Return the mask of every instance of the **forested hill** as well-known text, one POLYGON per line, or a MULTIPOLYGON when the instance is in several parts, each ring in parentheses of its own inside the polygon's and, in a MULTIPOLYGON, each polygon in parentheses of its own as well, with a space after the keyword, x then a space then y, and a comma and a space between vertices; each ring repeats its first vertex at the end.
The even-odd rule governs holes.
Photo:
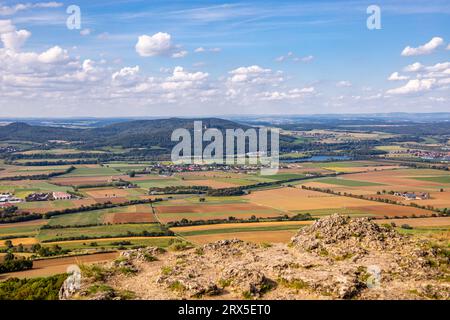
POLYGON ((145 120, 129 121, 113 124, 102 127, 87 129, 76 129, 68 128, 30 125, 25 123, 17 122, 4 126, 0 126, 0 141, 11 140, 41 142, 45 142, 51 140, 61 140, 75 142, 79 142, 84 145, 95 146, 109 146, 140 147, 156 146, 167 147, 172 146, 171 137, 173 130, 180 128, 185 128, 192 132, 195 120, 201 120, 205 128, 216 128, 222 131, 229 129, 234 129, 241 128, 245 130, 250 127, 232 121, 215 118, 195 119, 189 119, 171 118, 169 119, 145 120))

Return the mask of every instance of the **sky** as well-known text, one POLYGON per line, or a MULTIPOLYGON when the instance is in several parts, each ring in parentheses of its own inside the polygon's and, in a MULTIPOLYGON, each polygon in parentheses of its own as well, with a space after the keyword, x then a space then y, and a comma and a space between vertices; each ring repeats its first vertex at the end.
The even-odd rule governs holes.
POLYGON ((450 0, 336 1, 309 0, 305 1, 168 1, 115 0, 93 1, 0 1, 0 117, 66 117, 175 116, 324 114, 329 113, 450 112, 450 0))

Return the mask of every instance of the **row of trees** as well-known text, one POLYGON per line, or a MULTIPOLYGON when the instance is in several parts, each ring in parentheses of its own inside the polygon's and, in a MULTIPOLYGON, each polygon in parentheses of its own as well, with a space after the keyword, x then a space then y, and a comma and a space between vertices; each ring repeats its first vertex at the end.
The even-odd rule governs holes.
POLYGON ((31 180, 47 180, 51 178, 70 173, 71 172, 76 169, 73 165, 67 169, 63 171, 52 172, 47 174, 30 175, 26 176, 20 175, 5 177, 0 178, 0 181, 10 181, 31 180))
POLYGON ((20 253, 27 252, 35 254, 31 258, 38 256, 41 257, 47 257, 67 254, 71 250, 64 249, 58 245, 47 246, 45 247, 38 244, 34 244, 30 247, 28 246, 26 247, 21 244, 14 246, 11 240, 6 240, 4 244, 6 248, 1 250, 2 251, 7 253, 6 257, 14 257, 10 255, 14 253, 20 253))
POLYGON ((231 216, 226 219, 218 219, 198 220, 194 220, 182 219, 178 221, 169 222, 166 224, 169 228, 172 227, 188 226, 203 225, 215 224, 234 223, 250 223, 254 222, 285 221, 302 221, 315 220, 308 212, 304 214, 298 214, 291 216, 286 215, 273 217, 259 218, 254 215, 247 219, 243 218, 240 219, 235 217, 231 216))
POLYGON ((33 264, 32 260, 22 258, 18 259, 17 260, 13 253, 8 252, 5 256, 3 261, 0 265, 0 273, 15 272, 20 271, 27 270, 32 268, 33 264))
POLYGON ((78 165, 93 164, 97 164, 100 162, 96 159, 90 160, 84 160, 78 159, 80 160, 64 160, 50 161, 46 160, 40 161, 15 162, 10 163, 17 166, 49 166, 70 165, 78 165))
POLYGON ((10 206, 12 207, 8 207, 1 209, 0 210, 0 223, 11 223, 27 221, 39 219, 40 219, 42 215, 28 212, 18 211, 18 208, 15 206, 10 206))
POLYGON ((149 189, 149 193, 152 194, 203 194, 213 189, 207 186, 169 186, 167 187, 153 187, 149 189))

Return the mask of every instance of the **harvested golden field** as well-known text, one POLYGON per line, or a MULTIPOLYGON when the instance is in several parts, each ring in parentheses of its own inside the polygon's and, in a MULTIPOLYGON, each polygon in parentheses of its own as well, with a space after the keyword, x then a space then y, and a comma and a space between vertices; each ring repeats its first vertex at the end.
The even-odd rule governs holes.
POLYGON ((301 184, 310 187, 324 189, 331 189, 337 192, 342 192, 342 193, 346 192, 358 195, 371 195, 376 194, 376 190, 377 192, 380 187, 373 187, 375 186, 367 187, 355 187, 341 186, 334 184, 321 182, 319 181, 312 181, 310 182, 306 181, 301 184), (373 190, 368 190, 371 189, 373 190))
POLYGON ((59 206, 58 203, 60 202, 52 201, 47 201, 27 202, 25 208, 23 208, 23 211, 28 211, 30 212, 43 214, 51 211, 64 209, 71 208, 78 208, 82 206, 88 206, 97 203, 98 201, 88 198, 83 199, 69 200, 61 201, 65 206, 59 206))
MULTIPOLYGON (((385 217, 383 216, 391 217, 400 216, 404 217, 409 216, 430 216, 434 213, 431 211, 422 209, 408 206, 404 206, 394 205, 379 203, 381 205, 371 205, 354 208, 368 215, 375 216, 380 216, 385 217)), ((370 203, 378 204, 377 203, 370 201, 370 203)))
MULTIPOLYGON (((420 205, 425 205, 425 206, 429 205, 434 207, 437 208, 449 208, 450 210, 450 190, 448 189, 447 189, 443 192, 430 192, 430 199, 420 200, 414 200, 414 202, 420 205)), ((409 201, 403 201, 406 203, 409 201)))
POLYGON ((253 192, 250 194, 244 197, 251 202, 257 204, 275 208, 282 210, 292 211, 297 210, 312 210, 332 208, 351 207, 362 207, 368 205, 378 205, 378 203, 352 198, 312 191, 299 189, 300 188, 281 188, 277 189, 267 190, 253 192))
POLYGON ((320 192, 305 190, 298 188, 281 188, 276 189, 252 192, 250 195, 245 196, 250 202, 282 210, 294 212, 299 211, 305 212, 309 211, 313 214, 320 214, 324 213, 331 214, 330 210, 335 210, 335 212, 341 212, 338 210, 350 210, 354 213, 359 213, 360 215, 377 216, 397 216, 426 215, 432 215, 431 211, 405 206, 401 206, 343 196, 339 196, 320 192))
POLYGON ((114 252, 110 253, 104 253, 87 255, 71 257, 55 258, 46 259, 42 260, 35 260, 33 263, 33 268, 30 270, 1 274, 0 276, 0 280, 5 280, 9 278, 15 277, 20 278, 28 278, 49 276, 53 275, 67 272, 67 267, 74 265, 95 263, 113 260, 119 256, 119 252, 114 252))
POLYGON ((110 198, 123 197, 127 197, 129 194, 127 190, 126 189, 110 188, 105 188, 107 189, 101 188, 97 188, 93 189, 84 189, 83 192, 87 194, 89 196, 93 198, 110 198))
POLYGON ((185 238, 197 244, 203 244, 213 242, 220 240, 229 239, 234 239, 236 238, 245 241, 253 242, 258 243, 288 243, 292 237, 296 234, 296 231, 290 230, 286 230, 282 231, 272 231, 250 232, 241 232, 233 234, 228 233, 188 236, 185 238))
MULTIPOLYGON (((38 243, 38 240, 35 238, 27 237, 25 238, 14 238, 9 240, 11 240, 13 245, 16 246, 20 244, 25 245, 23 246, 30 245, 38 243)), ((6 241, 8 239, 6 239, 2 241, 6 241)))
POLYGON ((150 206, 148 205, 136 205, 128 207, 134 211, 132 212, 120 212, 114 213, 108 216, 104 222, 114 224, 131 223, 148 223, 157 222, 157 221, 150 206))
POLYGON ((387 219, 373 220, 379 224, 387 224, 394 223, 398 226, 401 226, 403 224, 407 224, 413 227, 450 227, 450 217, 433 217, 431 218, 423 218, 391 219, 387 219))
POLYGON ((436 186, 442 186, 442 183, 415 179, 416 177, 439 176, 443 176, 447 175, 444 171, 425 169, 400 169, 402 170, 382 171, 352 174, 346 175, 344 179, 368 181, 386 185, 385 189, 391 189, 401 191, 427 191, 436 190, 436 186))
POLYGON ((186 205, 166 206, 162 206, 156 207, 157 211, 162 214, 167 213, 197 213, 208 212, 212 213, 216 212, 233 211, 248 211, 265 209, 258 205, 246 203, 232 203, 234 204, 212 205, 203 204, 197 205, 186 205))

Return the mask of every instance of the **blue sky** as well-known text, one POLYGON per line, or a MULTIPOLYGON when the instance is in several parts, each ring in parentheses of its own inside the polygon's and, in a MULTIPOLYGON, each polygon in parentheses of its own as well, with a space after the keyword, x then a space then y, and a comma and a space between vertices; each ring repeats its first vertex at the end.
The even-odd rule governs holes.
POLYGON ((449 111, 450 92, 450 3, 446 1, 299 1, 99 1, 0 1, 0 60, 0 116, 135 116, 258 114, 363 113, 403 111, 412 112, 449 111), (368 30, 366 23, 368 6, 373 4, 381 9, 381 30, 368 30), (68 5, 77 5, 81 11, 81 29, 69 30, 66 25, 68 5))

